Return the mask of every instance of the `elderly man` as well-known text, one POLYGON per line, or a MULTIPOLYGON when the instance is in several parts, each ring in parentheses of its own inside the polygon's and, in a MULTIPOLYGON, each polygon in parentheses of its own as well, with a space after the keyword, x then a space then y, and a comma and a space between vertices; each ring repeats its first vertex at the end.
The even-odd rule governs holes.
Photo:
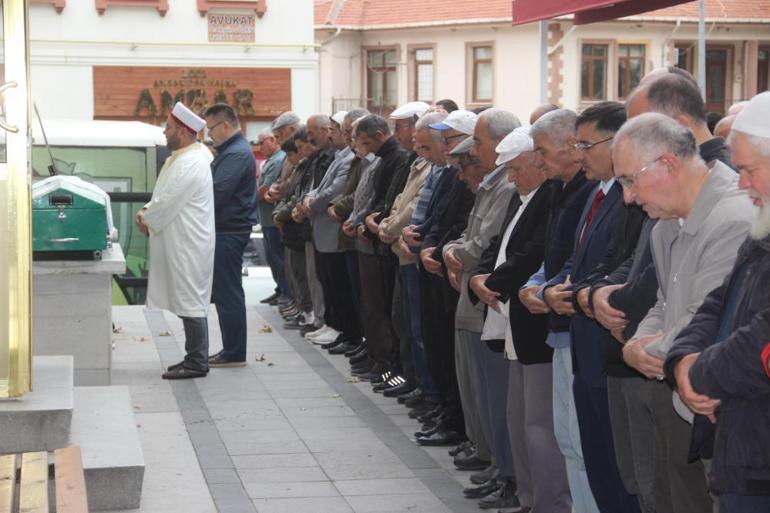
MULTIPOLYGON (((334 158, 317 186, 307 193, 302 202, 303 213, 311 218, 312 222, 316 269, 322 286, 325 306, 325 324, 342 334, 344 344, 332 350, 340 354, 348 350, 357 348, 361 342, 361 330, 357 315, 350 315, 356 310, 352 300, 352 287, 349 278, 345 253, 340 246, 341 226, 329 217, 327 210, 329 202, 341 192, 347 180, 355 154, 346 142, 341 128, 347 112, 338 112, 333 116, 329 134, 332 147, 335 151, 334 158)), ((309 319, 303 319, 307 324, 309 319)))
POLYGON ((163 375, 163 379, 179 379, 205 377, 208 371, 208 336, 207 313, 211 295, 215 245, 214 199, 210 166, 211 154, 205 146, 198 142, 197 134, 207 124, 181 103, 177 103, 168 118, 164 132, 171 153, 160 172, 150 201, 136 215, 135 221, 139 230, 149 237, 150 274, 148 278, 147 307, 169 310, 183 319, 186 355, 183 361, 170 367, 163 375))
MULTIPOLYGON (((736 174, 717 159, 707 165, 699 155, 693 133, 662 114, 646 113, 628 122, 617 135, 613 149, 613 163, 627 201, 634 200, 653 218, 660 218, 650 236, 652 256, 659 282, 658 299, 623 349, 624 360, 648 378, 663 377, 663 360, 677 335, 688 323, 708 293, 721 283, 736 258, 736 249, 747 234, 754 212, 747 194, 738 190, 736 174)), ((702 511, 710 507, 703 466, 699 461, 687 463, 691 426, 672 409, 670 387, 654 387, 650 392, 650 408, 654 423, 655 449, 655 474, 665 476, 670 488, 672 509, 676 512, 702 511)))
POLYGON ((417 157, 414 147, 416 130, 415 126, 418 119, 426 113, 430 109, 429 105, 423 102, 410 102, 394 110, 389 116, 394 125, 394 135, 400 146, 404 149, 410 152, 409 163, 411 165, 417 157))
POLYGON ((604 339, 610 334, 583 310, 575 308, 575 291, 585 279, 589 279, 593 270, 602 260, 613 235, 623 202, 620 184, 616 183, 609 154, 605 146, 625 120, 625 113, 622 105, 616 102, 604 102, 585 110, 575 121, 575 127, 580 133, 582 145, 575 139, 573 143, 588 178, 600 181, 588 198, 576 230, 576 239, 571 257, 557 275, 546 283, 545 302, 557 313, 570 316, 570 342, 574 377, 572 388, 586 471, 591 490, 600 511, 639 511, 638 499, 626 491, 620 477, 615 456, 608 408, 606 376, 604 372, 604 339), (590 159, 585 157, 585 143, 597 145, 590 159))
POLYGON ((544 264, 519 293, 521 301, 532 314, 549 313, 547 344, 553 348, 553 398, 554 432, 560 449, 565 459, 568 479, 573 502, 576 511, 595 513, 599 511, 588 481, 585 468, 573 392, 573 370, 570 346, 570 318, 554 311, 543 301, 543 285, 558 274, 570 257, 575 243, 575 232, 588 197, 596 186, 596 182, 587 180, 585 172, 582 168, 582 153, 574 146, 577 141, 575 124, 578 116, 573 112, 564 108, 544 114, 532 126, 530 132, 538 158, 548 178, 562 182, 563 186, 553 200, 547 231, 544 264))
MULTIPOLYGON (((270 128, 278 143, 282 144, 289 139, 301 126, 301 121, 298 115, 291 111, 287 111, 278 116, 271 124, 270 128)), ((286 159, 284 159, 278 179, 271 185, 266 193, 266 201, 276 204, 285 193, 288 179, 290 174, 294 167, 290 165, 286 159)))
POLYGON ((376 115, 370 115, 360 119, 356 127, 355 136, 364 150, 375 154, 380 159, 372 175, 372 192, 370 200, 360 215, 356 231, 360 240, 371 245, 373 254, 359 253, 359 268, 362 286, 361 308, 363 316, 369 329, 366 333, 368 359, 352 366, 353 374, 368 380, 376 379, 391 368, 395 339, 391 316, 391 309, 396 266, 393 254, 386 255, 377 240, 379 217, 389 210, 387 204, 393 182, 406 178, 408 153, 400 147, 385 119, 376 115), (371 284, 367 288, 364 283, 371 284))
POLYGON ((543 169, 537 165, 528 128, 517 128, 496 147, 500 155, 497 162, 508 167, 508 180, 516 184, 517 192, 510 201, 500 233, 494 237, 481 259, 470 284, 472 292, 488 306, 483 335, 491 340, 503 338, 509 376, 507 406, 509 433, 521 504, 535 512, 569 513, 572 509, 564 462, 553 433, 552 384, 552 348, 545 344, 547 333, 547 315, 530 313, 519 300, 518 291, 543 262, 545 247, 545 237, 551 201, 559 185, 557 181, 547 181, 543 169))
POLYGON ((456 365, 466 426, 469 420, 478 419, 483 435, 472 431, 467 434, 471 440, 483 436, 499 469, 499 486, 479 502, 486 508, 517 506, 518 502, 505 411, 499 406, 506 403, 508 369, 499 352, 481 340, 483 325, 483 307, 472 303, 469 295, 468 282, 480 258, 493 236, 499 233, 506 212, 499 205, 507 205, 515 191, 515 185, 506 179, 505 165, 496 165, 497 154, 495 150, 504 137, 520 125, 518 118, 512 113, 494 107, 481 113, 475 126, 471 154, 478 158, 486 174, 479 188, 466 230, 460 238, 446 245, 442 253, 450 282, 460 293, 455 319, 456 337, 456 365))
MULTIPOLYGON (((722 284, 708 295, 690 322, 677 336, 667 356, 665 366, 667 377, 674 382, 683 401, 699 420, 706 416, 717 425, 710 476, 711 489, 719 494, 719 509, 721 513, 770 511, 770 437, 766 428, 770 421, 770 383, 765 374, 764 365, 758 365, 756 355, 761 353, 770 333, 768 326, 769 313, 767 292, 770 281, 770 169, 770 124, 770 91, 755 97, 737 116, 731 132, 732 159, 740 174, 739 187, 747 191, 760 210, 751 227, 749 236, 740 248, 732 270, 722 284)), ((693 445, 697 446, 704 442, 694 428, 693 445)))
POLYGON ((245 300, 241 273, 244 250, 249 240, 253 225, 257 223, 256 194, 256 162, 248 142, 242 134, 236 113, 229 105, 220 103, 209 107, 204 114, 206 121, 208 134, 214 142, 217 154, 211 164, 214 190, 216 227, 216 246, 212 298, 218 313, 223 350, 209 357, 209 366, 214 367, 244 366, 246 361, 247 331, 245 300))
POLYGON ((268 158, 262 167, 257 190, 257 202, 264 241, 265 257, 276 285, 274 294, 260 301, 262 303, 274 305, 283 300, 290 300, 291 296, 286 277, 284 263, 284 251, 279 231, 272 222, 272 215, 275 204, 266 200, 266 195, 270 187, 279 177, 286 156, 285 152, 281 149, 280 144, 270 129, 266 128, 259 132, 256 142, 259 151, 268 158))

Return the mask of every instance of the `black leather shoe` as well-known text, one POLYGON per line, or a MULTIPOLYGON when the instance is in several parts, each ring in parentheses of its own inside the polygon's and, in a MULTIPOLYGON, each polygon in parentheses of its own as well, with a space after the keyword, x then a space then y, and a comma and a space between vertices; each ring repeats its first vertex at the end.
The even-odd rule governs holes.
POLYGON ((190 369, 183 366, 179 366, 162 374, 162 378, 168 380, 187 379, 204 377, 208 374, 208 370, 200 370, 190 369))
POLYGON ((470 482, 474 484, 480 485, 489 481, 497 477, 499 473, 497 468, 494 464, 490 464, 488 467, 481 471, 473 474, 469 477, 470 482))
POLYGON ((279 297, 279 293, 278 292, 274 292, 273 294, 261 300, 260 301, 261 304, 273 304, 277 303, 279 297))
POLYGON ((351 366, 351 374, 367 373, 371 371, 371 366, 367 360, 358 364, 351 366))
POLYGON ((398 402, 403 405, 407 400, 415 398, 422 397, 422 390, 418 387, 410 391, 398 395, 398 402))
POLYGON ((481 509, 490 509, 511 508, 520 507, 520 503, 515 491, 517 489, 515 481, 507 479, 497 491, 481 499, 478 504, 481 509))
POLYGON ((443 446, 456 444, 462 440, 462 436, 458 433, 454 431, 439 430, 429 436, 418 438, 417 443, 423 446, 443 446))
POLYGON ((368 354, 366 350, 365 349, 348 359, 351 365, 359 363, 363 361, 367 361, 368 359, 368 354))
POLYGON ((358 354, 362 353, 366 354, 365 345, 366 344, 361 343, 359 344, 355 344, 353 349, 344 353, 344 357, 351 358, 358 355, 358 354))
POLYGON ((321 349, 325 349, 328 350, 338 346, 342 344, 342 341, 339 340, 339 338, 331 342, 320 345, 321 349))
POLYGON ((184 362, 184 361, 185 360, 181 361, 168 367, 167 368, 168 371, 171 371, 178 368, 183 366, 184 362))
MULTIPOLYGON (((429 405, 432 406, 432 403, 430 403, 425 399, 424 395, 420 394, 419 396, 413 397, 408 398, 404 400, 403 404, 408 408, 413 409, 419 407, 423 409, 429 405)), ((426 413, 426 414, 434 408, 431 407, 426 413)))
POLYGON ((329 350, 329 354, 334 355, 339 355, 344 354, 350 351, 357 350, 359 346, 356 344, 350 342, 346 342, 339 345, 329 350))
POLYGON ((397 397, 401 395, 409 393, 415 390, 415 386, 407 381, 399 385, 384 390, 382 394, 386 397, 397 397))
POLYGON ((457 456, 462 453, 469 455, 473 452, 473 445, 471 441, 467 441, 458 445, 454 448, 448 451, 448 454, 453 457, 457 456))
POLYGON ((464 488, 463 492, 466 497, 471 498, 481 498, 486 497, 495 492, 503 485, 496 478, 488 481, 477 486, 464 488))
POLYGON ((460 470, 467 470, 478 471, 483 470, 491 463, 488 461, 486 461, 480 458, 474 453, 473 455, 467 457, 454 459, 454 465, 460 470))

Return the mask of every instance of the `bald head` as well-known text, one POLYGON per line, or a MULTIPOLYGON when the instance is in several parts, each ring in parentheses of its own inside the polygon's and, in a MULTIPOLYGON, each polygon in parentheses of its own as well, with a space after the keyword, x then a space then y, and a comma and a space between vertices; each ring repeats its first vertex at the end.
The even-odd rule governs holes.
POLYGON ((535 109, 531 114, 529 121, 529 124, 532 125, 539 119, 544 115, 555 110, 559 110, 559 106, 549 103, 547 104, 542 104, 535 108, 535 109))

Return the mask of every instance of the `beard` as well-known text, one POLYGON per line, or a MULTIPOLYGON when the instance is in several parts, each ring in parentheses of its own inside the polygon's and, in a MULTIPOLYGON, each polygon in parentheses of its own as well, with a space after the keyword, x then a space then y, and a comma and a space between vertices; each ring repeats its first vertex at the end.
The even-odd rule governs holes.
POLYGON ((754 240, 762 240, 770 235, 770 198, 763 198, 763 204, 760 208, 758 213, 750 229, 750 237, 754 240))

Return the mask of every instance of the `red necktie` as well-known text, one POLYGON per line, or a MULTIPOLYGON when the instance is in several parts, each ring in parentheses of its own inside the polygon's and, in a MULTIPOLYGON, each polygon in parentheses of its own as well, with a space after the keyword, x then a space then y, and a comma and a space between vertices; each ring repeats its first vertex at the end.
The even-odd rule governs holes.
POLYGON ((580 241, 581 246, 584 241, 584 237, 587 230, 594 218, 605 196, 604 192, 600 189, 594 198, 585 220, 581 234, 580 241))

